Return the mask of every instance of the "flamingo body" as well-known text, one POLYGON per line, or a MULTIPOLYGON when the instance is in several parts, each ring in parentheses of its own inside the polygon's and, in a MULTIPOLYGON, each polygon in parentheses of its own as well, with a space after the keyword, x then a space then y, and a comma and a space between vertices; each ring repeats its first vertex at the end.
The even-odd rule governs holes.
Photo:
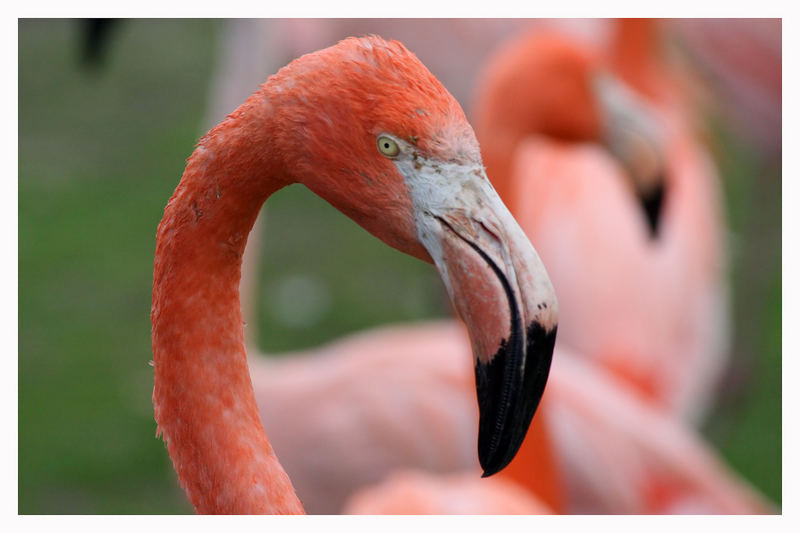
POLYGON ((626 20, 617 23, 615 36, 605 48, 595 49, 557 33, 525 34, 500 49, 488 67, 478 97, 476 125, 489 175, 531 239, 543 251, 555 279, 562 307, 570 309, 559 342, 598 362, 654 404, 696 424, 707 411, 726 360, 728 329, 725 248, 718 179, 712 163, 690 130, 684 99, 657 52, 656 26, 652 21, 626 20), (664 190, 658 213, 644 212, 640 195, 652 191, 658 182, 664 190), (526 90, 531 92, 519 112, 515 114, 513 102, 521 101, 526 90))
MULTIPOLYGON (((494 491, 496 481, 501 482, 497 493, 504 494, 507 486, 525 489, 539 506, 535 513, 554 511, 531 487, 507 476, 478 479, 473 435, 478 423, 474 402, 474 376, 467 359, 471 344, 462 325, 449 320, 421 325, 392 326, 350 336, 320 350, 253 365, 253 377, 266 428, 286 470, 297 483, 298 493, 311 512, 448 514, 513 512, 507 507, 493 505, 493 496, 476 502, 475 495, 494 491), (327 401, 321 413, 316 394, 345 389, 349 392, 326 395, 327 401), (413 369, 394 363, 402 352, 413 358, 413 369), (350 453, 354 447, 365 450, 363 458, 350 453), (412 423, 419 431, 406 431, 412 423), (347 482, 349 473, 359 476, 347 482)), ((769 504, 717 458, 693 430, 642 399, 588 359, 565 348, 557 348, 546 398, 546 430, 553 447, 554 463, 564 483, 563 510, 570 513, 752 513, 773 512, 769 504)))
POLYGON ((726 294, 716 175, 706 155, 683 137, 675 134, 667 151, 670 194, 663 212, 662 231, 658 242, 651 243, 638 206, 632 201, 619 165, 599 147, 587 144, 574 147, 542 138, 531 138, 520 144, 515 159, 516 188, 510 195, 522 226, 551 266, 553 282, 561 297, 563 317, 562 342, 611 371, 655 405, 695 420, 714 394, 712 385, 722 369, 726 335, 725 312, 726 294), (537 209, 525 209, 529 199, 535 199, 537 209))

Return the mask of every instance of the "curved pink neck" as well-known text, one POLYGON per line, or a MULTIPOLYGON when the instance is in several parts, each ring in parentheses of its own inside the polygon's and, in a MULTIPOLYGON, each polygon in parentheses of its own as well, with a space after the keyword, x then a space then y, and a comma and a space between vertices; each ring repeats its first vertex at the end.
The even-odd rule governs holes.
POLYGON ((239 295, 242 256, 247 237, 263 202, 276 190, 288 183, 280 180, 282 166, 269 155, 271 106, 263 94, 256 94, 199 143, 168 206, 158 230, 154 274, 152 318, 152 339, 155 367, 153 402, 159 433, 163 435, 181 483, 199 513, 303 513, 303 509, 286 474, 274 454, 260 421, 245 355, 239 295))

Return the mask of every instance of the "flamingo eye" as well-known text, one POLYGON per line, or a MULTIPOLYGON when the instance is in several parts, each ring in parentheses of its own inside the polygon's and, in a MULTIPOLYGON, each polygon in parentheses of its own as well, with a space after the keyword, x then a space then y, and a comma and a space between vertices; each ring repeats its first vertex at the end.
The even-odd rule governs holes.
POLYGON ((393 139, 387 136, 382 135, 377 138, 377 147, 380 153, 385 156, 390 158, 394 158, 399 154, 400 150, 397 142, 393 139))

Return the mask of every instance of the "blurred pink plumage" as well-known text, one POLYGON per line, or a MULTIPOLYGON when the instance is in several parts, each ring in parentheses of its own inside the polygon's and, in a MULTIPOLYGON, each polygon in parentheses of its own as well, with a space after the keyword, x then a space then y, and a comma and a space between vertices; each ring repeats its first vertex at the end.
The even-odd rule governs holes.
POLYGON ((308 513, 338 513, 349 496, 357 489, 377 483, 395 469, 419 468, 434 473, 450 473, 470 469, 479 478, 477 451, 477 407, 469 342, 461 324, 447 322, 379 328, 349 336, 308 352, 293 352, 271 359, 250 355, 250 365, 255 394, 264 426, 308 513))
MULTIPOLYGON (((379 494, 409 493, 416 478, 466 470, 480 482, 474 440, 477 422, 469 339, 460 323, 444 322, 381 328, 347 337, 313 352, 286 354, 273 362, 251 357, 251 371, 261 415, 274 447, 308 512, 338 512, 351 495, 359 493, 358 502, 343 506, 345 510, 376 514, 382 507, 370 509, 365 502, 383 500, 383 496, 368 497, 368 486, 383 482, 379 494), (393 470, 425 469, 427 475, 386 479, 393 470)), ((549 418, 558 465, 567 482, 567 513, 661 513, 674 512, 741 513, 771 512, 768 504, 723 464, 692 430, 639 399, 585 359, 558 347, 548 385, 549 418)), ((461 504, 453 502, 435 511, 442 514, 461 504)), ((421 481, 424 490, 430 490, 437 482, 421 481)))
POLYGON ((393 473, 381 484, 358 491, 348 502, 344 510, 345 514, 490 514, 516 515, 551 514, 552 510, 530 492, 510 480, 495 478, 481 479, 476 471, 444 475, 433 475, 428 472, 416 470, 404 470, 393 473))

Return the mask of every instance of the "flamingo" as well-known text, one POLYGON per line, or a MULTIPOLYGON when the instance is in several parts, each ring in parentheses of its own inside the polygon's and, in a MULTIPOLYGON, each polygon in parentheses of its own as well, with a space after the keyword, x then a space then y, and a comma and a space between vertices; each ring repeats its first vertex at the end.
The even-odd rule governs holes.
POLYGON ((291 183, 302 183, 391 246, 437 266, 455 308, 470 332, 479 405, 478 457, 485 476, 505 468, 519 447, 544 389, 555 339, 558 306, 547 273, 531 245, 494 191, 484 173, 477 142, 460 106, 436 79, 401 43, 373 37, 347 39, 327 49, 298 58, 273 76, 237 110, 200 140, 168 205, 157 232, 153 285, 152 330, 155 418, 180 481, 195 509, 201 513, 303 513, 303 508, 261 425, 247 365, 238 292, 242 252, 260 207, 273 192, 291 183))
POLYGON ((675 82, 654 54, 654 28, 650 21, 619 21, 610 46, 596 51, 559 33, 526 33, 498 50, 486 70, 476 98, 475 125, 489 177, 547 263, 561 303, 562 328, 559 342, 595 361, 653 404, 697 424, 707 411, 726 358, 728 325, 723 234, 717 177, 710 159, 693 137, 687 121, 688 111, 675 82), (574 143, 594 142, 613 155, 620 172, 596 171, 581 167, 581 174, 570 173, 568 156, 541 158, 533 154, 542 138, 560 141, 567 152, 574 143))
MULTIPOLYGON (((420 468, 436 473, 453 473, 474 468, 478 460, 470 437, 473 433, 474 392, 464 396, 464 390, 474 389, 474 378, 455 377, 453 369, 429 364, 446 339, 424 332, 437 330, 426 325, 382 327, 308 351, 282 354, 278 358, 265 356, 256 345, 255 284, 264 215, 263 209, 251 232, 243 257, 240 296, 245 323, 245 343, 255 394, 264 427, 307 512, 329 514, 340 512, 348 497, 357 489, 379 482, 395 469, 420 468), (429 430, 409 435, 406 428, 414 424, 429 430), (370 450, 356 455, 349 451, 353 449, 370 450)), ((313 21, 225 20, 219 55, 205 122, 209 127, 221 119, 256 86, 258 80, 278 68, 278 59, 293 51, 307 50, 332 40, 334 24, 339 30, 359 33, 375 22, 380 30, 412 41, 448 80, 447 88, 466 94, 469 69, 475 70, 474 61, 451 62, 407 24, 388 21, 313 21), (298 35, 308 37, 298 43, 298 35)), ((554 468, 539 467, 537 493, 551 509, 562 510, 562 497, 554 468)), ((499 38, 497 30, 474 40, 470 21, 454 20, 443 24, 450 37, 473 50, 480 49, 479 43, 499 38)), ((526 449, 522 455, 535 454, 541 466, 554 465, 540 415, 534 418, 528 433, 537 434, 535 450, 526 449)), ((498 31, 514 22, 498 21, 498 31)), ((510 467, 517 470, 520 461, 514 461, 510 467)))

